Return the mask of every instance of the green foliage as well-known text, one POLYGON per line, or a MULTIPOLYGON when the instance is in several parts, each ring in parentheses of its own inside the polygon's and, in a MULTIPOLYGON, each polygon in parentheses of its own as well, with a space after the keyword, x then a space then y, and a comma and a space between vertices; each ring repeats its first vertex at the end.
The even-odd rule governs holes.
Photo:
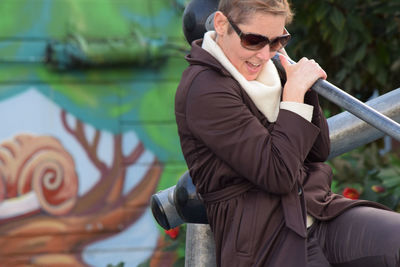
MULTIPOLYGON (((164 244, 162 248, 163 253, 173 253, 174 255, 173 257, 175 260, 172 266, 175 267, 184 267, 185 265, 185 256, 186 228, 186 224, 183 224, 179 226, 178 225, 179 233, 175 238, 172 238, 164 232, 163 237, 164 244)), ((147 259, 146 261, 138 265, 138 267, 150 267, 150 263, 151 259, 147 259)))
POLYGON ((348 187, 357 189, 361 193, 360 198, 378 202, 398 211, 400 211, 400 160, 399 156, 393 153, 389 153, 384 155, 380 155, 377 143, 374 143, 368 146, 360 148, 333 159, 329 162, 333 168, 334 174, 334 183, 333 190, 337 193, 342 193, 344 188, 348 187))
MULTIPOLYGON (((376 88, 382 94, 400 86, 400 1, 354 0, 341 1, 327 0, 310 0, 306 1, 298 0, 293 0, 292 5, 296 13, 293 23, 288 27, 294 38, 288 48, 289 53, 296 61, 303 57, 314 58, 327 72, 329 81, 361 100, 365 101, 376 88)), ((335 109, 332 105, 330 108, 335 109)))
POLYGON ((109 264, 108 263, 107 267, 123 267, 126 265, 122 262, 118 263, 117 265, 109 264))
POLYGON ((170 239, 169 237, 168 245, 165 249, 165 251, 175 251, 177 254, 177 258, 175 262, 174 263, 173 267, 184 267, 185 265, 185 258, 186 238, 186 224, 184 224, 179 227, 180 231, 178 237, 175 239, 170 239))

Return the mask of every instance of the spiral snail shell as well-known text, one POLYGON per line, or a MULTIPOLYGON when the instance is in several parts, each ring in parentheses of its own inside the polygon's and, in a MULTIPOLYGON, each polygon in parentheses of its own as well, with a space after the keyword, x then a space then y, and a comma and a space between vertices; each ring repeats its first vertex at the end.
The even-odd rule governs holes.
POLYGON ((13 140, 4 142, 0 145, 0 179, 2 178, 3 187, 0 180, 0 201, 2 195, 1 190, 4 188, 3 198, 12 198, 21 196, 30 192, 33 190, 39 201, 41 209, 53 215, 62 215, 66 214, 73 208, 76 203, 78 195, 78 180, 73 159, 60 142, 56 138, 48 136, 16 135, 13 140))

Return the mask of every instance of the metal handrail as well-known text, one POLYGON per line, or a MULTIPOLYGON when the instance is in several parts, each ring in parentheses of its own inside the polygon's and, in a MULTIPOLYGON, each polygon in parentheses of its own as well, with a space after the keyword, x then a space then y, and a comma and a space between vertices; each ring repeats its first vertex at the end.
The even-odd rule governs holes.
MULTIPOLYGON (((366 122, 395 139, 400 141, 400 124, 371 107, 332 84, 325 80, 319 79, 312 85, 311 89, 315 91, 320 95, 361 119, 366 122)), ((286 72, 281 64, 279 56, 282 54, 277 53, 272 59, 276 67, 282 72, 286 72)), ((292 64, 296 63, 288 58, 286 59, 292 64)))
MULTIPOLYGON (((366 123, 362 120, 354 116, 346 111, 329 118, 328 123, 330 132, 331 148, 329 158, 332 158, 383 137, 386 134, 366 123)), ((399 88, 367 102, 364 104, 376 110, 395 121, 400 122, 400 88, 399 88)))

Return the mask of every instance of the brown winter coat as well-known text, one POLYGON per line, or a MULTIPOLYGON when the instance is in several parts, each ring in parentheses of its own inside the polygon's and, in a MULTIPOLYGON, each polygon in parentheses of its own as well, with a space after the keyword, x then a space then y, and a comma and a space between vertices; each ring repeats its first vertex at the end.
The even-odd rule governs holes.
POLYGON ((208 219, 215 238, 217 259, 218 266, 238 266, 299 267, 306 266, 306 240, 307 234, 305 221, 307 212, 315 218, 322 220, 329 220, 352 206, 372 204, 365 201, 353 201, 331 192, 330 188, 332 176, 331 168, 324 163, 329 153, 329 136, 327 123, 319 106, 317 94, 311 91, 306 94, 305 102, 315 107, 311 123, 297 114, 287 110, 280 110, 276 123, 269 123, 265 117, 257 108, 239 84, 217 60, 200 47, 201 39, 192 44, 192 53, 186 57, 190 65, 184 72, 176 94, 175 113, 183 154, 197 190, 203 198, 206 205, 208 219))

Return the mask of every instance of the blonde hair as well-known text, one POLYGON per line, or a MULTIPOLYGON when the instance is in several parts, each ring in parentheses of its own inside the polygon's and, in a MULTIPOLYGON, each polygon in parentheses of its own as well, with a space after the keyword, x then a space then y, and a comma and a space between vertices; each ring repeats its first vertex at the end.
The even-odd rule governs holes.
MULTIPOLYGON (((277 15, 281 15, 285 16, 285 23, 288 24, 292 21, 294 15, 287 0, 220 0, 218 10, 238 24, 245 22, 249 17, 257 12, 262 12, 277 15)), ((229 27, 229 31, 233 30, 229 27)))

